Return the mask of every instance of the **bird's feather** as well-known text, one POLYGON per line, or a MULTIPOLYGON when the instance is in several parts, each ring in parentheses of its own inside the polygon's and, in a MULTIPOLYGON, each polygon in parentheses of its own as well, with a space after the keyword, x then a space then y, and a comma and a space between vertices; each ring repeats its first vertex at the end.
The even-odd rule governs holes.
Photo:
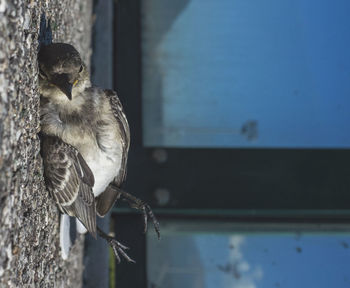
POLYGON ((61 251, 62 255, 61 255, 64 260, 68 259, 69 253, 69 251, 72 245, 72 243, 69 232, 70 228, 70 220, 68 215, 62 214, 61 213, 60 228, 60 243, 61 251))
POLYGON ((94 177, 90 169, 81 155, 74 147, 64 142, 56 136, 49 136, 44 134, 42 137, 42 153, 44 164, 44 175, 47 188, 57 203, 61 211, 71 216, 77 217, 85 226, 88 231, 96 238, 96 209, 94 196, 92 192, 92 188, 94 184, 94 177))
POLYGON ((113 206, 119 195, 119 188, 126 178, 127 172, 127 161, 128 153, 130 145, 130 132, 128 122, 121 103, 115 91, 109 90, 103 90, 104 94, 108 98, 114 117, 119 128, 121 134, 122 144, 122 160, 120 169, 118 174, 111 185, 108 186, 104 192, 99 195, 96 199, 96 206, 97 212, 99 216, 104 216, 110 209, 113 206))

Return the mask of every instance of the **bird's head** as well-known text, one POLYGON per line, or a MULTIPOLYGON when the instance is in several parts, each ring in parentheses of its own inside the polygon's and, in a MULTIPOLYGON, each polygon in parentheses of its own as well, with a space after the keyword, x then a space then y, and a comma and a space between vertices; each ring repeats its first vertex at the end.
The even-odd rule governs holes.
POLYGON ((83 90, 86 86, 90 84, 88 71, 77 50, 71 45, 63 43, 56 43, 41 47, 38 55, 39 69, 39 85, 41 94, 45 97, 62 97, 71 100, 75 93, 83 90))

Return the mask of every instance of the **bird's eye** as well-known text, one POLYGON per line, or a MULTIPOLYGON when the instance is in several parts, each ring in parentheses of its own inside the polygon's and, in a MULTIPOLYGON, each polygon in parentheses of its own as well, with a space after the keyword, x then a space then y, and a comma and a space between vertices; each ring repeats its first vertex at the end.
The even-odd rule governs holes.
POLYGON ((80 68, 79 72, 80 74, 83 70, 83 65, 81 65, 80 68))

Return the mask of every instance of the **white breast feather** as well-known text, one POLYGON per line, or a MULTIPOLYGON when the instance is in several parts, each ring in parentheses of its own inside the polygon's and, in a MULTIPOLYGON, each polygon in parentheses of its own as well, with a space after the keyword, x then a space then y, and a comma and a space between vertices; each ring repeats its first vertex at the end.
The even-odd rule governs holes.
MULTIPOLYGON (((44 116, 41 123, 43 131, 48 134, 58 135, 65 142, 77 148, 87 163, 93 174, 95 179, 95 183, 93 189, 94 196, 96 197, 101 194, 119 173, 121 167, 122 153, 122 141, 116 124, 112 124, 114 121, 114 116, 109 108, 109 104, 106 99, 105 111, 101 111, 101 115, 109 119, 108 123, 111 123, 111 126, 106 127, 107 131, 104 135, 103 139, 100 139, 102 146, 107 147, 106 151, 101 150, 96 143, 96 139, 92 139, 90 133, 81 133, 81 128, 73 125, 69 126, 62 124, 55 107, 49 104, 40 110, 44 116)), ((78 96, 71 101, 67 100, 66 97, 61 97, 60 107, 65 110, 74 109, 71 107, 79 107, 83 102, 83 96, 78 96)), ((96 104, 97 106, 100 99, 96 97, 96 104)))
MULTIPOLYGON (((117 150, 121 152, 113 155, 108 155, 104 152, 100 150, 95 150, 95 155, 86 155, 86 161, 88 165, 93 173, 95 179, 95 183, 93 187, 93 192, 95 197, 104 192, 107 187, 118 174, 121 166, 121 161, 122 157, 121 150, 117 150)), ((118 143, 115 144, 117 147, 118 143)))

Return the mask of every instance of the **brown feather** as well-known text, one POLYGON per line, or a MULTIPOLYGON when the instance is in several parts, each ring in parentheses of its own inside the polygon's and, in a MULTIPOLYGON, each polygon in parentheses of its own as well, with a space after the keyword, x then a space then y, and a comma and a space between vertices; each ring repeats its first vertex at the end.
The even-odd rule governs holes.
POLYGON ((47 188, 56 201, 61 211, 71 216, 77 217, 91 234, 96 238, 96 209, 94 196, 92 192, 92 188, 94 183, 94 178, 90 169, 78 151, 72 146, 64 142, 57 137, 42 134, 42 155, 44 163, 44 175, 47 188))

